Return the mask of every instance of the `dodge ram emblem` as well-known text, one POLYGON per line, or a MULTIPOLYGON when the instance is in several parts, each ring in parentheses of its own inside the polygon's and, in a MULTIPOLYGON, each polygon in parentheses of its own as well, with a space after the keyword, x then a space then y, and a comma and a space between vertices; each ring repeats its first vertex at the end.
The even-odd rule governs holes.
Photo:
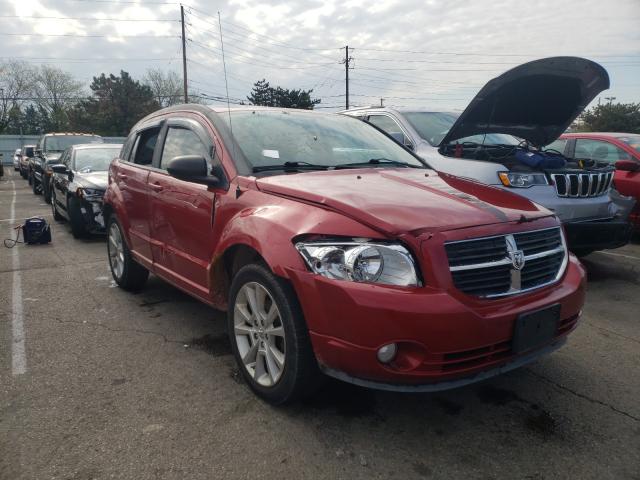
POLYGON ((512 235, 506 235, 506 242, 507 250, 514 269, 520 271, 525 265, 526 261, 525 256, 523 250, 518 249, 515 239, 512 235))

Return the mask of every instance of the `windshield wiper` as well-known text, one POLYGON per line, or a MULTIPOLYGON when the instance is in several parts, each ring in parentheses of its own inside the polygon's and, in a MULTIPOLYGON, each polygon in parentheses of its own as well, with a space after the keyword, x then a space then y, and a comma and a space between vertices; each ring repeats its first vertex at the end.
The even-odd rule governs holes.
POLYGON ((375 165, 389 165, 400 166, 410 168, 422 168, 421 166, 408 164, 409 163, 389 159, 385 158, 372 158, 367 161, 363 162, 356 162, 340 164, 335 166, 334 169, 358 168, 359 167, 375 165))
POLYGON ((293 162, 285 162, 282 164, 256 166, 252 168, 252 172, 256 173, 260 172, 269 171, 277 171, 281 170, 286 171, 319 170, 328 170, 329 166, 326 165, 314 164, 308 162, 300 161, 295 161, 293 162))

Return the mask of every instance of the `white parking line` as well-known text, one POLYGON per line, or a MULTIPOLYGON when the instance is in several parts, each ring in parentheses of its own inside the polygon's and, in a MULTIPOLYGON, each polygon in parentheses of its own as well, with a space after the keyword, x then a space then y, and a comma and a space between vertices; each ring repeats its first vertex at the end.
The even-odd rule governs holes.
MULTIPOLYGON (((12 350, 12 375, 20 375, 26 373, 27 367, 25 345, 25 340, 23 310, 21 279, 21 273, 19 269, 20 262, 18 249, 17 246, 11 249, 12 253, 13 275, 12 302, 12 333, 13 337, 12 350)), ((10 213, 11 218, 15 217, 16 190, 13 179, 12 182, 13 194, 10 213)))
POLYGON ((600 251, 596 253, 598 253, 606 255, 621 257, 636 260, 640 260, 640 257, 633 256, 616 253, 601 251, 600 251))

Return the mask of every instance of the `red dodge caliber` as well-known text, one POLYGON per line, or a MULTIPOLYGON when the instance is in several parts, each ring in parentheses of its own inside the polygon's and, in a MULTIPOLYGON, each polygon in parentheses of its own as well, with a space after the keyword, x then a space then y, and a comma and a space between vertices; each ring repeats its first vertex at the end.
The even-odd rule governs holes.
POLYGON ((261 397, 273 403, 283 403, 308 393, 319 384, 321 373, 371 388, 416 392, 453 388, 519 367, 561 346, 577 323, 584 300, 585 273, 579 262, 567 252, 563 231, 554 214, 522 197, 465 179, 439 174, 387 135, 352 117, 306 111, 247 107, 228 110, 195 105, 184 105, 161 110, 141 120, 132 130, 118 159, 112 161, 105 201, 109 260, 114 280, 125 290, 141 289, 150 271, 210 306, 228 311, 228 329, 233 352, 250 387, 261 397))

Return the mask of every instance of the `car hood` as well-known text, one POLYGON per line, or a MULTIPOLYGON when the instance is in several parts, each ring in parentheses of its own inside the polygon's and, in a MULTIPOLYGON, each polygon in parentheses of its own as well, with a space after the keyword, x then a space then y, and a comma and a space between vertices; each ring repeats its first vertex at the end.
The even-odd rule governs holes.
POLYGON ((550 211, 522 197, 493 187, 424 169, 357 169, 282 175, 261 178, 256 181, 258 188, 262 191, 320 205, 337 211, 377 230, 391 235, 409 232, 448 230, 503 222, 529 220, 553 215, 550 211))
POLYGON ((510 134, 528 141, 535 146, 547 145, 557 139, 593 99, 602 91, 609 88, 609 77, 605 69, 595 62, 580 57, 552 57, 529 62, 514 68, 489 81, 474 98, 441 141, 440 145, 444 145, 452 141, 477 134, 492 133, 501 133, 510 134))
POLYGON ((73 180, 85 187, 106 190, 108 183, 108 171, 98 171, 96 172, 84 173, 76 172, 73 180))
POLYGON ((61 157, 61 153, 57 152, 53 152, 51 153, 47 153, 43 155, 45 161, 48 162, 52 161, 57 160, 61 157))

